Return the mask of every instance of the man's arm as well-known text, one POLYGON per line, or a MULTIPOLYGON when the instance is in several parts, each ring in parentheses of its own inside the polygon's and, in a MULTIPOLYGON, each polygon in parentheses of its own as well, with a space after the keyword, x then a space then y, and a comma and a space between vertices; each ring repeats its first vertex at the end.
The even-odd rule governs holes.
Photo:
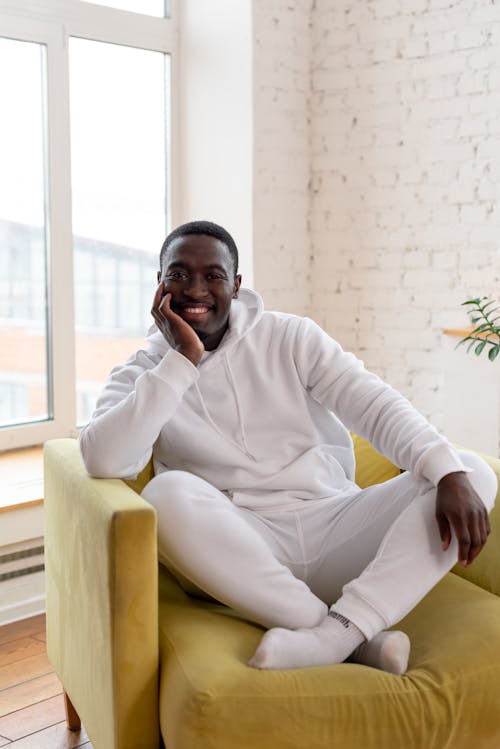
POLYGON ((343 351, 340 345, 311 320, 303 319, 297 332, 295 346, 295 359, 298 372, 304 385, 312 397, 332 411, 348 429, 370 441, 376 450, 390 459, 395 465, 411 472, 418 477, 427 479, 435 487, 445 475, 458 471, 467 471, 455 449, 411 404, 405 397, 373 373, 365 369, 363 362, 351 353, 343 351))
POLYGON ((297 365, 303 381, 314 397, 333 411, 347 427, 370 441, 377 451, 389 457, 395 464, 427 480, 437 488, 436 516, 444 549, 449 547, 452 529, 458 538, 460 562, 465 565, 471 563, 485 544, 489 531, 489 519, 483 503, 467 478, 467 470, 452 446, 402 395, 364 368, 363 363, 353 355, 346 352, 314 323, 305 320, 305 327, 297 341, 297 365))
POLYGON ((137 475, 150 459, 153 445, 163 427, 173 415, 186 391, 199 377, 197 367, 203 351, 203 344, 190 326, 170 309, 170 295, 163 295, 163 284, 159 285, 155 295, 151 312, 163 336, 172 346, 158 363, 146 352, 139 352, 122 366, 114 369, 98 401, 95 413, 91 421, 83 429, 80 435, 80 448, 88 472, 95 477, 117 477, 128 478, 137 475))
POLYGON ((83 459, 88 472, 97 478, 134 478, 147 463, 152 453, 152 447, 161 430, 173 415, 186 391, 199 377, 198 371, 187 358, 170 349, 155 367, 145 352, 140 352, 130 361, 113 371, 98 401, 96 414, 82 430, 79 441, 83 459))

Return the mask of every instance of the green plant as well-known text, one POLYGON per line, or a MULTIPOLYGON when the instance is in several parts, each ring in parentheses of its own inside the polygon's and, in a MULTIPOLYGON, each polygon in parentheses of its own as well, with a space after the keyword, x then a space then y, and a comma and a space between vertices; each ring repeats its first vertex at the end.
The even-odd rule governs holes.
POLYGON ((498 322, 500 319, 500 314, 495 315, 495 313, 500 312, 500 306, 494 306, 496 301, 489 301, 487 296, 466 301, 461 306, 469 306, 468 311, 471 317, 471 322, 475 327, 468 336, 459 341, 457 346, 469 342, 467 353, 474 347, 474 352, 478 357, 488 346, 488 359, 493 362, 500 352, 500 326, 498 322))

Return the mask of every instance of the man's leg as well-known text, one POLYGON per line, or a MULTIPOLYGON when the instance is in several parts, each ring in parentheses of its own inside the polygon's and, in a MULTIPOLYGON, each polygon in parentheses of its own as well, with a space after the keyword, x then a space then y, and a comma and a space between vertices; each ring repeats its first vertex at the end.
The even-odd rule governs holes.
POLYGON ((205 481, 189 473, 180 471, 168 471, 157 476, 143 489, 142 496, 157 509, 159 555, 160 560, 214 598, 236 609, 250 619, 267 627, 283 626, 290 629, 313 627, 323 620, 329 611, 327 605, 311 592, 308 586, 276 559, 269 546, 247 520, 245 516, 246 511, 234 506, 229 498, 205 481))
MULTIPOLYGON (((332 543, 333 552, 327 553, 330 562, 331 592, 327 591, 328 569, 323 563, 320 581, 310 580, 311 588, 325 599, 334 601, 329 616, 315 628, 291 632, 284 629, 275 629, 266 633, 251 663, 259 668, 289 668, 338 662, 348 657, 349 640, 345 639, 345 647, 340 649, 334 644, 341 627, 351 630, 354 638, 360 634, 370 641, 387 627, 392 626, 414 607, 457 561, 457 544, 455 538, 447 551, 443 551, 435 516, 436 489, 405 476, 392 482, 367 489, 356 498, 351 514, 347 508, 336 524, 335 532, 343 532, 347 543, 338 545, 338 538, 332 543), (375 511, 379 504, 381 517, 389 519, 392 511, 399 513, 383 535, 375 511), (372 516, 372 522, 362 522, 360 532, 355 531, 356 514, 361 522, 363 508, 372 516), (339 568, 343 577, 351 580, 344 585, 339 598, 334 600, 333 593, 339 586, 339 568), (394 490, 403 494, 406 483, 406 496, 395 496, 394 490), (364 568, 358 570, 355 564, 365 564, 364 568), (413 494, 407 490, 414 483, 413 494), (369 562, 366 554, 373 554, 369 562)), ((465 452, 460 454, 465 464, 472 469, 469 479, 488 510, 492 509, 497 489, 496 476, 477 455, 465 452)))

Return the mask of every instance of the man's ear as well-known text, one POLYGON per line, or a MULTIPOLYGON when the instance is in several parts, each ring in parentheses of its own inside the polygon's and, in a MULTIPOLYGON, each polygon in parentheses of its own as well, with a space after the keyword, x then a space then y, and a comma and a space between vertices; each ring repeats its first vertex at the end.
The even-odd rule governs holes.
POLYGON ((241 275, 237 274, 239 275, 236 275, 234 281, 233 294, 232 298, 237 298, 242 279, 241 275))

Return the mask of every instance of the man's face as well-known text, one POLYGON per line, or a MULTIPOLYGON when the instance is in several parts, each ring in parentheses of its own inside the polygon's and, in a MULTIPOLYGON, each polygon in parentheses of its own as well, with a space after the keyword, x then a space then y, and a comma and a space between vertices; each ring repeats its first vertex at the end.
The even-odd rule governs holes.
POLYGON ((164 283, 164 292, 172 294, 170 305, 172 310, 187 322, 199 336, 207 350, 215 349, 227 329, 231 300, 237 296, 241 281, 241 276, 235 276, 232 258, 225 244, 210 235, 188 235, 174 240, 167 250, 158 279, 164 283))

